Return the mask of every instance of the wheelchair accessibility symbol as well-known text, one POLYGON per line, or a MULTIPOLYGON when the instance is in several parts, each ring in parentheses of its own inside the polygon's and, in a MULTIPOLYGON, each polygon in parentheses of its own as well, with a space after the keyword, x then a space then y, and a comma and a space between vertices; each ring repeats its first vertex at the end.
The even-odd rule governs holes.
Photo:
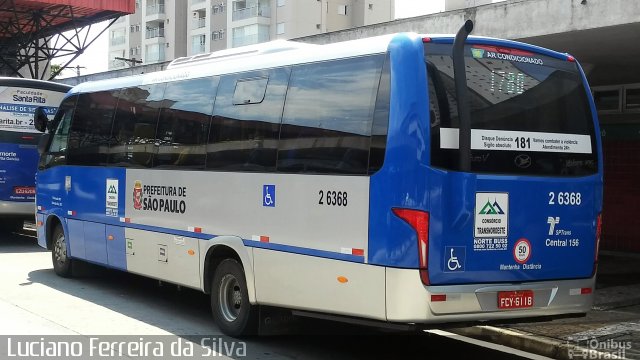
POLYGON ((446 265, 445 272, 461 272, 465 271, 466 247, 445 247, 445 263, 446 265))
POLYGON ((276 190, 275 185, 263 185, 263 206, 266 207, 275 207, 276 195, 276 190))

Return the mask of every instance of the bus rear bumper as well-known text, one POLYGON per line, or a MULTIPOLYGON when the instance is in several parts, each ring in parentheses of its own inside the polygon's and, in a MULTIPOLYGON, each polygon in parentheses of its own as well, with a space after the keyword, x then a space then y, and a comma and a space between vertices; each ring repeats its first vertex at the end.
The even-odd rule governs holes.
POLYGON ((35 214, 35 206, 33 201, 26 202, 0 201, 0 214, 4 217, 8 217, 13 215, 17 218, 19 217, 27 219, 28 218, 34 218, 35 214))
POLYGON ((386 288, 387 320, 392 322, 415 323, 437 323, 467 321, 512 320, 516 318, 543 317, 561 315, 585 313, 590 310, 594 298, 595 276, 585 279, 555 280, 521 283, 482 284, 435 286, 425 286, 421 283, 418 270, 386 268, 386 288), (498 308, 498 291, 532 290, 534 295, 533 306, 528 308, 503 310, 498 308), (441 295, 436 297, 438 301, 432 301, 432 295, 441 295))

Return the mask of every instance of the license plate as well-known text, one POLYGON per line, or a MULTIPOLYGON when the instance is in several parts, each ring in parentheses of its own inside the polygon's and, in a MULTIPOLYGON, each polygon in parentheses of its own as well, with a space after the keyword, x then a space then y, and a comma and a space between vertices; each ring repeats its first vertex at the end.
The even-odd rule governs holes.
POLYGON ((524 290, 520 291, 506 291, 498 292, 498 309, 513 309, 528 308, 533 307, 534 299, 534 294, 532 290, 524 290))
POLYGON ((13 188, 13 191, 15 195, 35 195, 35 187, 25 186, 17 186, 13 188))

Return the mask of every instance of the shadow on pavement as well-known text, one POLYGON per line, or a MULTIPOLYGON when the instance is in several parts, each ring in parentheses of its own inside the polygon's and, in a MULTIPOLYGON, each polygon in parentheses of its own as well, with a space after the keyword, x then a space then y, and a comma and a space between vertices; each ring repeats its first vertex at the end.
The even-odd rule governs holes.
POLYGON ((38 245, 35 231, 33 231, 26 229, 16 232, 0 231, 0 253, 21 253, 44 252, 48 251, 38 245))
POLYGON ((597 281, 596 288, 599 289, 615 286, 619 286, 636 284, 640 284, 640 256, 621 256, 619 254, 603 252, 599 258, 599 265, 597 273, 597 281))
MULTIPOLYGON (((29 280, 96 304, 177 335, 187 340, 199 343, 202 336, 213 336, 230 341, 238 340, 221 335, 213 323, 209 306, 209 296, 192 289, 179 289, 174 285, 159 286, 157 281, 131 274, 83 263, 82 275, 73 279, 60 278, 51 270, 37 270, 29 273, 29 280), (195 324, 193 333, 188 335, 190 324, 195 324)), ((397 332, 322 320, 301 318, 295 332, 289 335, 250 338, 241 340, 247 343, 247 358, 336 359, 382 358, 415 359, 437 358, 453 355, 457 357, 474 354, 479 351, 494 359, 512 359, 512 355, 475 346, 423 332, 397 332)))

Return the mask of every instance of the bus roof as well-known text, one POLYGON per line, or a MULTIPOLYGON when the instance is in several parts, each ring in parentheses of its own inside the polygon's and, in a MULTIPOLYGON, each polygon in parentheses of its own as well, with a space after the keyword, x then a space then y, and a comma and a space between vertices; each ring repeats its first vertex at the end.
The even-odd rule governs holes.
MULTIPOLYGON (((429 38, 436 43, 447 43, 453 41, 453 35, 421 35, 414 33, 399 33, 322 45, 312 45, 280 40, 239 48, 224 50, 208 54, 200 54, 195 56, 180 58, 173 61, 166 70, 133 76, 88 82, 78 85, 69 93, 79 93, 100 91, 203 77, 315 62, 319 62, 342 58, 354 57, 386 52, 391 42, 402 38, 407 39, 429 38)), ((568 55, 536 46, 514 41, 486 37, 470 36, 467 42, 507 46, 535 52, 561 59, 567 59, 568 55)))
MULTIPOLYGON (((336 59, 386 52, 389 44, 396 34, 324 45, 293 47, 284 51, 260 51, 252 56, 246 56, 245 52, 240 52, 235 56, 227 56, 216 59, 212 62, 197 62, 192 66, 182 66, 157 72, 116 79, 101 80, 94 82, 86 82, 75 87, 71 92, 78 93, 96 91, 171 81, 255 70, 336 59)), ((263 47, 271 44, 262 44, 263 47)))
POLYGON ((8 77, 0 77, 0 86, 21 87, 32 88, 36 89, 47 90, 62 92, 68 92, 73 86, 48 81, 33 79, 18 78, 8 77))

